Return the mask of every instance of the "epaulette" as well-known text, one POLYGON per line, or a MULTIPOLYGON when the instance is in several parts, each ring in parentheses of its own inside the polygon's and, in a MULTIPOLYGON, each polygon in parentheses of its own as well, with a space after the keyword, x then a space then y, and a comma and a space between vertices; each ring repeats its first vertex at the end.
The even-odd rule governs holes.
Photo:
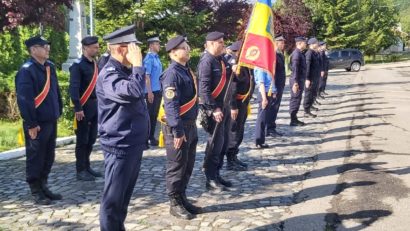
POLYGON ((79 64, 82 60, 82 58, 77 58, 79 59, 75 59, 74 63, 75 63, 79 64))
POLYGON ((49 60, 46 61, 46 62, 53 65, 54 67, 55 64, 49 60))
POLYGON ((116 70, 115 67, 107 67, 106 70, 107 71, 111 72, 116 70))
POLYGON ((22 65, 22 68, 26 68, 30 67, 33 63, 30 61, 27 62, 22 65))
POLYGON ((111 54, 108 53, 105 53, 101 56, 107 57, 111 54))

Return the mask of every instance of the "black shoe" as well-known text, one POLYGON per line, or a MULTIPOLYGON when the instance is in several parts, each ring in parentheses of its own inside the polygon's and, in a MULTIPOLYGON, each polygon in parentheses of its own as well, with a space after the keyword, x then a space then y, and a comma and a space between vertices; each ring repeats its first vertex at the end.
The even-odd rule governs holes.
POLYGON ((243 166, 239 164, 233 160, 228 160, 227 162, 226 169, 230 171, 245 171, 247 170, 246 167, 243 166))
POLYGON ((248 164, 245 163, 238 159, 238 158, 236 154, 234 157, 234 160, 237 164, 242 166, 246 168, 248 167, 248 164))
POLYGON ((182 203, 185 209, 189 212, 193 214, 201 214, 203 212, 201 207, 196 206, 189 202, 189 200, 187 198, 185 193, 182 193, 181 195, 182 203))
POLYGON ((299 119, 293 119, 295 120, 291 120, 290 125, 291 126, 305 126, 305 123, 301 121, 297 120, 299 119))
POLYGON ((94 181, 95 179, 95 177, 90 173, 86 170, 79 172, 77 172, 77 180, 86 181, 94 181))
POLYGON ((319 109, 313 106, 311 106, 310 109, 315 111, 319 111, 319 109))
POLYGON ((329 95, 327 92, 323 91, 322 94, 325 95, 329 95))
POLYGON ((90 173, 92 176, 97 177, 102 177, 104 176, 100 173, 95 171, 91 168, 89 168, 87 169, 88 173, 90 173))
POLYGON ((41 187, 41 183, 39 182, 35 182, 29 184, 31 192, 32 198, 33 199, 35 204, 42 205, 47 205, 51 204, 51 203, 50 199, 45 196, 43 191, 41 187))
POLYGON ((314 104, 321 105, 321 103, 316 99, 314 103, 314 104))
POLYGON ((306 111, 304 115, 306 117, 312 118, 316 118, 318 116, 314 114, 309 111, 306 111))
POLYGON ((174 196, 170 196, 170 214, 178 218, 184 219, 186 220, 190 220, 194 218, 194 215, 189 212, 183 205, 182 199, 180 195, 172 195, 174 196))
POLYGON ((158 146, 159 142, 159 141, 154 138, 149 140, 149 144, 150 146, 154 146, 154 147, 158 146))
POLYGON ((42 180, 41 185, 42 192, 43 192, 46 197, 52 200, 60 200, 62 199, 62 195, 61 194, 50 192, 52 191, 48 188, 47 181, 48 180, 42 180))
POLYGON ((233 184, 229 181, 224 179, 220 176, 218 174, 217 179, 222 185, 223 185, 228 188, 233 186, 233 184))
POLYGON ((318 95, 318 98, 324 100, 325 98, 322 94, 322 93, 318 95))
POLYGON ((267 135, 273 137, 279 137, 283 136, 283 134, 279 132, 276 131, 276 130, 273 130, 269 131, 267 135))
POLYGON ((227 191, 227 188, 217 180, 207 180, 206 183, 206 187, 209 191, 210 190, 218 192, 227 191))
POLYGON ((269 145, 267 144, 256 144, 255 147, 257 149, 262 149, 269 148, 269 145))

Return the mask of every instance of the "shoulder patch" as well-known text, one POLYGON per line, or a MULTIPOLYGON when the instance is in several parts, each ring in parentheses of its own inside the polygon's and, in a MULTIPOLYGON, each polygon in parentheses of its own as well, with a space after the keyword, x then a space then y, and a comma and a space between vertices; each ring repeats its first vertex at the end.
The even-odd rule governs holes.
POLYGON ((165 93, 164 95, 166 99, 172 100, 175 96, 175 90, 177 90, 173 87, 168 87, 165 89, 165 93))
POLYGON ((22 65, 22 68, 26 68, 30 67, 33 63, 30 61, 27 62, 22 65))

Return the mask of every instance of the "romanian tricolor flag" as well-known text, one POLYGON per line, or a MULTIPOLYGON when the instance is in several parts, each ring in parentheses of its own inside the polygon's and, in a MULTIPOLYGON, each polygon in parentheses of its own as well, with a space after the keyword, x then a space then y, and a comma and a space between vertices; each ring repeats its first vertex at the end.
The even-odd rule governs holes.
POLYGON ((239 59, 238 66, 245 66, 251 68, 258 68, 267 72, 270 76, 274 77, 276 56, 274 39, 273 20, 272 5, 271 0, 257 0, 254 6, 249 22, 246 32, 239 59))

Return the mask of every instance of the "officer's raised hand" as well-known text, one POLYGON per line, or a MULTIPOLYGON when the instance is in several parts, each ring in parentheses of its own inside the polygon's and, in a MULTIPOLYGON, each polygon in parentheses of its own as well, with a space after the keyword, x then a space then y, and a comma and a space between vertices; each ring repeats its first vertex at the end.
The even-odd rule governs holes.
POLYGON ((128 52, 126 56, 127 60, 133 65, 131 66, 138 67, 142 66, 142 56, 140 47, 138 46, 134 43, 129 43, 128 46, 128 52))
POLYGON ((174 148, 176 149, 180 149, 181 145, 182 147, 183 142, 186 142, 187 140, 185 135, 181 136, 183 137, 178 138, 174 137, 174 148))
POLYGON ((38 133, 40 130, 40 126, 39 126, 29 129, 29 134, 30 138, 34 140, 35 139, 37 138, 38 133))
POLYGON ((218 123, 222 122, 223 118, 223 114, 220 108, 216 108, 213 112, 213 116, 214 120, 218 123))

